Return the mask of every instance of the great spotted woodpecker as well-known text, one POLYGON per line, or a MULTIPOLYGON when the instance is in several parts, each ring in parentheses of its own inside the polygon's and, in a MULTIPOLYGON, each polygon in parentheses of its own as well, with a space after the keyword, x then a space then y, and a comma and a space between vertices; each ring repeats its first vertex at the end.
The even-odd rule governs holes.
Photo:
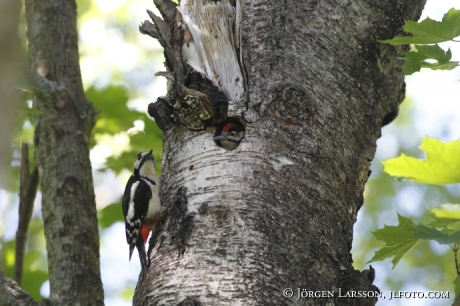
POLYGON ((161 215, 163 209, 161 206, 159 195, 159 180, 155 173, 154 164, 154 157, 152 151, 139 153, 134 164, 134 172, 129 179, 126 186, 122 201, 122 208, 125 219, 126 235, 127 242, 129 245, 129 259, 130 261, 135 246, 137 247, 141 264, 141 280, 145 277, 149 264, 145 249, 145 245, 148 237, 155 224, 161 215))
POLYGON ((222 129, 221 135, 214 137, 214 140, 219 141, 221 146, 228 150, 234 150, 238 145, 243 138, 245 134, 244 128, 242 124, 238 122, 230 122, 225 125, 222 129))

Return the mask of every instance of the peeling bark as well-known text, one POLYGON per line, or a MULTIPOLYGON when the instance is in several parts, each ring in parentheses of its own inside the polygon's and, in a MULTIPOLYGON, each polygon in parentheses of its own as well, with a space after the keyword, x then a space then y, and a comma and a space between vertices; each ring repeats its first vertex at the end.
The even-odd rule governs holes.
POLYGON ((238 101, 242 99, 244 95, 244 82, 243 75, 238 58, 238 50, 240 46, 239 37, 239 21, 237 18, 239 6, 232 5, 229 0, 224 0, 216 2, 212 1, 192 0, 183 0, 177 8, 181 14, 182 20, 186 26, 182 49, 184 61, 192 68, 196 71, 203 74, 224 92, 230 101, 238 101))
MULTIPOLYGON (((169 210, 152 239, 151 264, 148 276, 136 289, 133 305, 174 305, 183 303, 201 305, 374 305, 377 299, 348 299, 339 297, 338 290, 379 291, 373 284, 374 272, 372 268, 361 272, 353 269, 350 252, 357 213, 363 202, 363 191, 382 126, 392 120, 404 96, 404 78, 401 63, 396 59, 402 50, 379 44, 377 40, 393 37, 400 29, 406 19, 417 20, 424 4, 423 0, 378 2, 369 0, 351 1, 288 1, 268 0, 221 2, 241 9, 238 19, 238 39, 237 57, 246 86, 242 100, 234 103, 223 85, 218 86, 228 99, 227 116, 245 122, 246 136, 234 151, 220 149, 213 140, 216 125, 211 124, 201 131, 191 131, 180 120, 172 121, 165 131, 161 186, 161 200, 169 210), (169 225, 185 210, 191 219, 179 219, 193 224, 186 240, 179 244, 185 248, 179 252, 176 237, 177 228, 169 225), (334 292, 334 297, 300 299, 283 297, 284 288, 334 292), (178 209, 177 193, 186 188, 186 208, 178 209)), ((200 68, 186 66, 201 57, 189 55, 191 48, 173 61, 184 63, 185 71, 199 72, 200 68)), ((176 57, 184 45, 176 41, 169 41, 172 48, 176 57)), ((191 27, 184 16, 188 12, 181 8, 182 17, 189 31, 191 27)), ((194 87, 188 73, 183 78, 190 88, 194 87)), ((200 4, 219 5, 211 1, 195 1, 200 4)), ((183 43, 190 43, 190 37, 183 35, 183 43)), ((206 79, 213 76, 206 71, 201 73, 206 79)), ((196 45, 198 36, 191 34, 196 45)), ((168 97, 178 96, 170 91, 168 97)))

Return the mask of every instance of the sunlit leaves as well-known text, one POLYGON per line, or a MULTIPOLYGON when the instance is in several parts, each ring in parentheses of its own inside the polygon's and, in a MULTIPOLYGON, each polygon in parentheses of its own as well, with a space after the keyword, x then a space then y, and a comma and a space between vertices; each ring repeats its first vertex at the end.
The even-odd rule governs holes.
POLYGON ((436 21, 428 18, 420 22, 406 21, 404 27, 404 31, 413 34, 409 36, 396 37, 392 39, 382 40, 379 42, 390 44, 394 46, 406 44, 412 44, 416 45, 416 49, 405 53, 405 57, 404 69, 405 75, 410 75, 418 71, 422 68, 428 68, 434 70, 451 70, 457 67, 459 63, 455 61, 451 61, 451 53, 450 49, 445 51, 438 46, 437 43, 451 41, 455 38, 460 35, 460 10, 456 10, 451 8, 444 16, 441 22, 436 21), (419 45, 434 44, 436 45, 422 46, 419 45))
POLYGON ((413 51, 405 53, 406 59, 404 65, 404 69, 405 75, 410 75, 416 72, 420 71, 421 68, 429 68, 433 70, 452 70, 458 66, 458 62, 454 61, 450 62, 452 55, 450 49, 445 51, 437 45, 427 46, 420 45, 422 46, 416 46, 416 52, 413 51), (435 62, 430 62, 429 60, 433 60, 435 62))
POLYGON ((414 226, 413 233, 416 238, 429 240, 433 240, 441 244, 445 244, 450 245, 456 243, 460 243, 460 231, 441 231, 437 229, 421 224, 414 226))
POLYGON ((446 230, 454 230, 452 231, 460 230, 460 204, 444 204, 439 207, 433 207, 429 208, 429 215, 435 220, 428 224, 428 225, 432 227, 438 228, 442 228, 446 230))
MULTIPOLYGON (((46 264, 41 264, 44 254, 45 253, 35 250, 31 250, 24 255, 24 269, 22 281, 22 288, 28 292, 35 300, 42 300, 43 298, 40 293, 40 289, 43 283, 48 279, 47 268, 46 264)), ((0 262, 0 269, 5 272, 8 276, 12 278, 14 273, 15 247, 15 240, 1 243, 0 262)), ((39 234, 43 235, 43 230, 39 234)), ((35 236, 35 233, 30 236, 35 236)))
MULTIPOLYGON (((460 293, 460 275, 457 275, 457 276, 454 281, 455 295, 458 298, 456 299, 460 298, 458 296, 460 293)), ((458 305, 458 303, 453 302, 455 303, 451 305, 458 305)))
POLYGON ((440 230, 435 228, 430 225, 414 224, 411 219, 402 216, 398 214, 398 218, 399 224, 396 226, 389 226, 385 225, 384 228, 373 232, 374 236, 379 240, 383 241, 387 244, 377 251, 374 256, 370 261, 380 261, 394 256, 393 262, 393 268, 396 266, 402 257, 422 240, 433 240, 441 244, 451 245, 460 243, 460 231, 453 231, 444 229, 440 230))
POLYGON ((39 263, 43 253, 38 251, 31 251, 25 255, 24 262, 24 267, 26 267, 23 277, 22 287, 35 299, 39 300, 43 299, 40 293, 40 289, 43 283, 48 279, 48 275, 46 267, 41 267, 36 263, 39 263))
POLYGON ((98 212, 98 222, 102 229, 104 229, 110 226, 114 223, 119 221, 123 221, 123 216, 121 212, 121 205, 120 203, 116 203, 107 206, 98 212))
POLYGON ((420 22, 406 21, 404 27, 404 31, 412 34, 412 36, 405 36, 379 41, 381 42, 390 44, 394 46, 405 44, 433 44, 452 40, 458 36, 460 36, 460 10, 451 8, 444 16, 441 22, 436 21, 428 18, 420 22))
POLYGON ((424 161, 403 154, 397 158, 393 158, 383 162, 384 167, 384 171, 393 176, 409 179, 416 182, 436 185, 460 183, 460 140, 456 140, 451 142, 445 143, 440 140, 426 137, 419 148, 426 152, 427 157, 424 161))
MULTIPOLYGON (((97 116, 97 121, 94 129, 95 139, 100 140, 107 136, 111 137, 116 140, 115 136, 120 133, 124 133, 129 136, 129 144, 123 143, 121 147, 112 141, 110 144, 113 148, 112 152, 119 152, 109 156, 106 162, 106 167, 118 173, 125 169, 133 170, 132 169, 137 153, 153 149, 156 160, 156 168, 158 173, 161 165, 162 143, 162 133, 154 121, 148 118, 146 114, 135 110, 129 109, 127 105, 128 101, 128 92, 122 87, 111 86, 101 90, 90 88, 86 93, 87 97, 100 112, 97 116), (137 120, 143 122, 143 130, 132 130, 137 120)), ((93 141, 93 146, 97 143, 93 141)))
POLYGON ((105 133, 114 134, 122 131, 126 131, 132 127, 134 121, 140 118, 142 114, 136 111, 128 109, 127 105, 128 99, 128 94, 126 90, 121 87, 110 86, 102 90, 97 90, 93 87, 88 89, 86 92, 87 99, 93 103, 94 107, 100 111, 96 118, 97 119, 96 124, 93 130, 94 134, 101 133, 105 133))
POLYGON ((389 226, 385 225, 384 228, 373 232, 373 235, 379 240, 383 241, 387 244, 376 252, 373 258, 368 262, 381 261, 394 256, 393 262, 393 269, 403 256, 421 240, 414 236, 413 232, 414 223, 408 218, 406 218, 398 214, 399 226, 389 226))

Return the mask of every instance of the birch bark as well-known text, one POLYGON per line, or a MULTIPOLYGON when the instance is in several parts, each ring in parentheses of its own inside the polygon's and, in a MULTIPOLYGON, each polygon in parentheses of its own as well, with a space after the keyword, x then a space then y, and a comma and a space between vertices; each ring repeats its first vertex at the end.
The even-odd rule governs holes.
MULTIPOLYGON (((378 291, 373 284, 373 269, 361 272, 353 270, 350 252, 357 213, 363 203, 363 191, 382 126, 394 119, 404 96, 404 80, 401 62, 396 59, 402 50, 379 44, 377 40, 393 37, 407 19, 417 20, 425 1, 352 1, 239 0, 223 1, 223 5, 241 6, 236 54, 244 80, 244 98, 238 102, 227 94, 229 115, 245 123, 246 136, 235 151, 225 151, 212 141, 217 124, 198 131, 188 129, 177 120, 169 120, 164 113, 175 118, 174 110, 151 112, 158 121, 166 122, 162 171, 161 199, 170 210, 151 239, 151 265, 148 276, 136 289, 133 305, 374 305, 378 298, 356 299, 339 297, 339 291, 378 291), (332 297, 297 299, 297 291, 304 289, 315 292, 328 290, 334 293, 332 297), (294 296, 290 298, 282 295, 285 288, 292 288, 294 296)), ((196 63, 206 52, 191 56, 192 44, 202 46, 190 29, 189 18, 174 14, 168 1, 155 0, 170 30, 166 45, 177 52, 166 52, 168 67, 176 82, 187 81, 187 76, 176 72, 193 71, 187 63, 204 74, 210 75, 196 63), (173 36, 176 24, 184 36, 173 36)), ((168 98, 151 105, 150 109, 169 110, 168 101, 175 100, 173 85, 168 98)), ((195 1, 203 5, 215 5, 213 1, 195 1)), ((188 12, 181 7, 180 11, 183 15, 188 12)), ((180 5, 195 3, 189 0, 180 5)))

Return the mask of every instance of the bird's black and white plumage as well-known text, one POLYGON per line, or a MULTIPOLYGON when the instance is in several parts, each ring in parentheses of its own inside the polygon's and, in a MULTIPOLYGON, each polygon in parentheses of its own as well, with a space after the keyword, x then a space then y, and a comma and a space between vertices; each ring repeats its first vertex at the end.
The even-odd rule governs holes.
POLYGON ((141 263, 141 278, 145 277, 149 265, 145 249, 145 244, 151 230, 153 229, 163 210, 161 206, 159 195, 159 180, 155 173, 154 164, 154 157, 152 151, 139 153, 134 164, 134 172, 129 179, 125 189, 122 201, 122 208, 125 219, 126 235, 127 242, 129 245, 129 258, 130 260, 135 246, 137 247, 141 263))

